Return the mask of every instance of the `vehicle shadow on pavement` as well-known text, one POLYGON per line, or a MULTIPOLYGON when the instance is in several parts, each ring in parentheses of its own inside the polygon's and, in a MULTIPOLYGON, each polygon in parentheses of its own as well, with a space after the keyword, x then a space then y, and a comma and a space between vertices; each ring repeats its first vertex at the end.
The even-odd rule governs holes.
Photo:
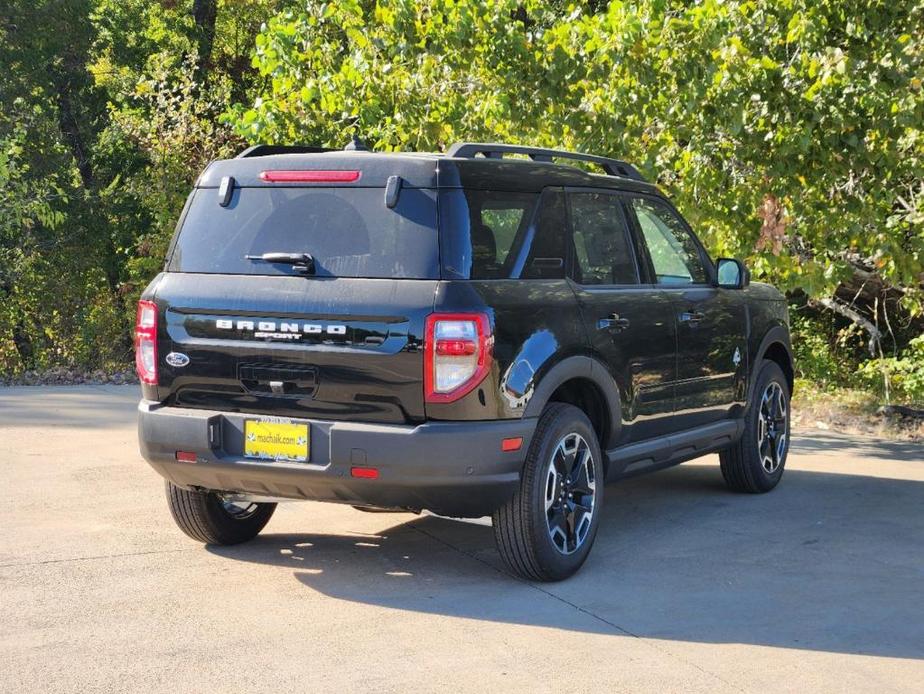
POLYGON ((660 473, 607 486, 603 523, 588 562, 574 578, 555 584, 530 584, 507 575, 494 549, 492 530, 485 522, 461 522, 427 515, 394 525, 395 518, 383 515, 380 533, 264 535, 248 545, 210 550, 230 559, 287 567, 304 586, 332 598, 399 610, 564 629, 706 643, 736 643, 906 658, 924 658, 924 482, 790 469, 778 489, 767 495, 738 495, 726 491, 716 465, 685 465, 660 473))

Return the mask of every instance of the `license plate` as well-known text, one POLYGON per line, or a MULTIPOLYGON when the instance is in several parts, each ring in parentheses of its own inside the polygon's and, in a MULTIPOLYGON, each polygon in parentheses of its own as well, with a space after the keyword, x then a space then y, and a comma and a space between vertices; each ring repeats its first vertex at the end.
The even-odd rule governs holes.
POLYGON ((265 460, 304 462, 309 461, 310 449, 310 430, 308 424, 274 421, 246 420, 244 431, 244 456, 265 460))

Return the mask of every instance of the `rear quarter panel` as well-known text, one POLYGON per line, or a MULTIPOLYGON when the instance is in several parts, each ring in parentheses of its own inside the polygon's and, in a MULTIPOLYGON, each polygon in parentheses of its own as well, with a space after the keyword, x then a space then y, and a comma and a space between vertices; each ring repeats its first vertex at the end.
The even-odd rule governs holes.
POLYGON ((555 363, 569 356, 587 352, 587 346, 573 291, 565 280, 485 280, 481 281, 445 281, 440 283, 435 303, 435 311, 454 312, 486 311, 491 318, 494 334, 493 366, 482 385, 455 403, 427 404, 427 418, 451 420, 521 418, 538 381, 555 363))

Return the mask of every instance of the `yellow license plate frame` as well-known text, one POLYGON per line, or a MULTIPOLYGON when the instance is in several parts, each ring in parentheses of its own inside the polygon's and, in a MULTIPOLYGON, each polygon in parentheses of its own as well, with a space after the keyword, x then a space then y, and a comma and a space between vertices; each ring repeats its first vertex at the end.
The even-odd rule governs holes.
POLYGON ((305 462, 310 461, 310 428, 309 424, 276 419, 247 419, 244 424, 244 457, 268 461, 305 462))

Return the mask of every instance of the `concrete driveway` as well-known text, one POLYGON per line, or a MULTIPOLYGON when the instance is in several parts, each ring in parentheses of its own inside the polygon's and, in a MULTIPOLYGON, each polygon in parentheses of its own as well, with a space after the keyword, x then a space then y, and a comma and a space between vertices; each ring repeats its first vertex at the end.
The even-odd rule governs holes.
POLYGON ((282 504, 262 536, 249 545, 207 549, 187 539, 172 524, 159 478, 136 452, 134 387, 0 388, 0 509, 0 691, 356 691, 483 692, 495 688, 529 692, 630 691, 923 691, 924 679, 924 446, 810 433, 796 440, 782 486, 767 496, 740 496, 725 491, 715 457, 608 487, 604 522, 589 561, 578 576, 561 584, 535 585, 510 578, 500 566, 488 525, 401 514, 365 514, 340 506, 305 503, 282 504))

